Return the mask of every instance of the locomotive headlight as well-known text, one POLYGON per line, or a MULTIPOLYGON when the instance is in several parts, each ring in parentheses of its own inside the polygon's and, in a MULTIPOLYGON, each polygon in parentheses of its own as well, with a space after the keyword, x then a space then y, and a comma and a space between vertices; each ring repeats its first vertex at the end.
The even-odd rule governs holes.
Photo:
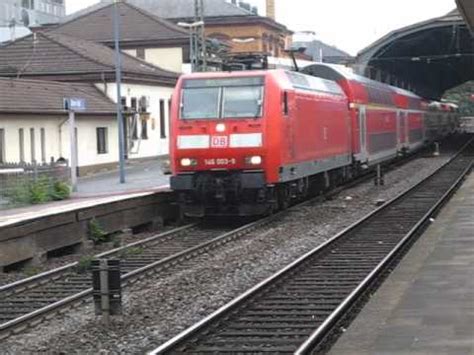
POLYGON ((261 156, 253 156, 251 157, 246 158, 246 163, 252 165, 261 165, 263 160, 261 156))
POLYGON ((225 132, 226 130, 226 125, 222 123, 220 123, 216 125, 216 131, 220 133, 225 132))
POLYGON ((189 167, 197 165, 197 161, 194 159, 186 158, 182 158, 180 162, 182 167, 189 167))

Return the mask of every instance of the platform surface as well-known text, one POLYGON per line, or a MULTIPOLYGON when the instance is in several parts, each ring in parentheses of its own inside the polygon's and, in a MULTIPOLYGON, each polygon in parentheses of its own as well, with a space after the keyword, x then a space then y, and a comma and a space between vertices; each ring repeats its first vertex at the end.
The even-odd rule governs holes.
POLYGON ((128 193, 116 194, 110 194, 106 197, 73 198, 68 200, 43 204, 8 210, 0 210, 0 228, 12 225, 18 223, 25 222, 39 218, 45 217, 78 210, 96 206, 150 195, 156 193, 169 191, 169 186, 163 186, 163 187, 141 191, 133 191, 128 193))
POLYGON ((461 188, 444 208, 434 222, 420 238, 395 270, 386 280, 331 350, 331 355, 366 354, 389 355, 408 354, 451 354, 474 354, 474 174, 471 174, 461 188))

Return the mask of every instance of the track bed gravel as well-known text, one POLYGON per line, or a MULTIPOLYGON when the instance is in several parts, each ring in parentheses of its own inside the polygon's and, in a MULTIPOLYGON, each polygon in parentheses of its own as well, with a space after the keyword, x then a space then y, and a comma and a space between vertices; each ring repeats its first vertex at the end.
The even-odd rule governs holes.
MULTIPOLYGON (((78 261, 83 258, 93 256, 110 250, 115 249, 114 242, 99 244, 89 248, 85 248, 78 252, 72 252, 69 254, 50 258, 40 266, 27 266, 19 270, 6 273, 0 273, 0 287, 35 275, 41 273, 61 267, 78 261)), ((170 226, 165 226, 154 232, 146 232, 129 235, 120 236, 121 245, 123 246, 146 239, 156 234, 163 233, 174 228, 170 226)))
POLYGON ((133 292, 126 292, 124 296, 124 315, 107 328, 102 325, 100 319, 95 317, 91 305, 79 310, 73 311, 38 328, 5 340, 0 346, 0 354, 30 353, 67 354, 73 353, 82 354, 140 354, 155 347, 201 319, 323 242, 376 208, 375 202, 380 199, 388 200, 425 178, 449 159, 443 156, 436 158, 420 158, 412 161, 386 175, 384 187, 375 187, 371 181, 344 191, 331 201, 321 202, 292 210, 283 218, 270 226, 256 230, 242 239, 224 246, 211 255, 204 255, 170 271, 168 275, 162 275, 134 287, 133 292))

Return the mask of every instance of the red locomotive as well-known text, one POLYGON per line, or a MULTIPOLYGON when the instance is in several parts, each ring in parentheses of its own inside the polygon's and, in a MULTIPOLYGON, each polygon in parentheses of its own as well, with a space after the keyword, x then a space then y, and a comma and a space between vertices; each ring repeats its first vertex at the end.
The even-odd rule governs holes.
POLYGON ((286 208, 292 200, 304 197, 315 190, 321 190, 341 182, 365 168, 393 158, 402 153, 420 147, 425 141, 425 110, 422 105, 422 99, 410 92, 367 79, 330 65, 315 65, 307 68, 301 73, 282 70, 206 73, 186 75, 180 78, 173 96, 170 145, 172 170, 171 188, 178 193, 180 206, 184 214, 190 216, 229 215, 256 215, 268 213, 278 208, 286 208))

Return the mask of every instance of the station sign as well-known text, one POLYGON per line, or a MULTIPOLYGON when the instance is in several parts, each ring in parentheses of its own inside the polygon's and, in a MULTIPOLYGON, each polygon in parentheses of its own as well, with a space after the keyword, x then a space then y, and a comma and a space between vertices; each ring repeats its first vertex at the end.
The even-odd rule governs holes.
POLYGON ((82 98, 64 98, 63 105, 64 105, 64 109, 70 111, 85 111, 87 107, 86 104, 86 100, 82 98))

